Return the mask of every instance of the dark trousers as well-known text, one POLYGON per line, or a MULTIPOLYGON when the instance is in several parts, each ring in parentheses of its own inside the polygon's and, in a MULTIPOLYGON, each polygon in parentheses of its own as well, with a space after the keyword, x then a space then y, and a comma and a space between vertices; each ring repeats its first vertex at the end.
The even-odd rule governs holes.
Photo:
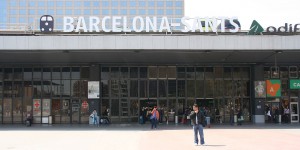
POLYGON ((151 119, 151 129, 152 129, 154 128, 152 127, 157 128, 157 119, 153 118, 155 119, 151 119))

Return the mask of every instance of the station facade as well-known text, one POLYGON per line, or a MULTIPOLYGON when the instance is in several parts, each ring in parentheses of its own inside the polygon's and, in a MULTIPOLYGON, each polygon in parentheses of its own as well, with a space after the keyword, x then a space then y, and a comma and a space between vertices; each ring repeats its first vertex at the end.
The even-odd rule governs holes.
POLYGON ((162 122, 174 122, 177 115, 180 124, 185 113, 195 102, 208 110, 212 123, 230 123, 230 109, 233 109, 235 115, 238 110, 242 110, 245 122, 261 123, 276 122, 299 122, 299 116, 300 62, 298 58, 300 46, 300 36, 296 34, 290 35, 263 35, 249 36, 241 32, 234 34, 213 35, 209 34, 174 33, 165 35, 160 33, 104 34, 68 34, 62 33, 26 35, 4 34, 0 36, 0 124, 15 124, 23 122, 28 112, 33 113, 34 123, 48 123, 51 115, 53 124, 87 124, 92 110, 96 109, 101 116, 109 117, 113 123, 137 123, 144 110, 157 106, 163 114, 162 122), (269 112, 273 118, 268 117, 269 112), (94 87, 89 86, 93 83, 94 87))

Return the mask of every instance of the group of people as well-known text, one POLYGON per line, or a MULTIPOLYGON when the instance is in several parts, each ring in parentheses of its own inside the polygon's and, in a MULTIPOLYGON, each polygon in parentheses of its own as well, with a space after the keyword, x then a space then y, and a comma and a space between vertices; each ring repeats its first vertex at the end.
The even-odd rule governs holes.
POLYGON ((278 106, 275 106, 271 107, 267 104, 265 107, 265 113, 267 118, 267 122, 271 123, 271 122, 275 123, 279 123, 280 121, 280 113, 281 115, 281 122, 286 123, 288 123, 290 119, 290 110, 288 106, 282 106, 282 112, 280 112, 280 110, 278 106))
MULTIPOLYGON (((94 109, 90 116, 90 117, 92 120, 94 125, 100 126, 98 125, 101 124, 110 124, 110 122, 109 118, 104 116, 100 118, 99 117, 97 113, 96 109, 94 109)), ((103 113, 106 114, 108 114, 108 112, 106 112, 107 110, 103 113)))

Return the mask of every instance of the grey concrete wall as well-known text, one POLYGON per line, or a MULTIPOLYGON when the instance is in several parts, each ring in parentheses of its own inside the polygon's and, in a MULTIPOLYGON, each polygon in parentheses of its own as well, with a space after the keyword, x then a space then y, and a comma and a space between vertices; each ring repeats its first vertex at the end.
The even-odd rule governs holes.
POLYGON ((137 35, 98 35, 88 36, 90 35, 78 36, 74 35, 70 36, 60 36, 56 35, 48 36, 0 36, 0 50, 117 50, 139 49, 146 50, 188 50, 300 50, 300 35, 287 36, 269 35, 250 36, 242 35, 221 35, 217 36, 201 35, 137 35))

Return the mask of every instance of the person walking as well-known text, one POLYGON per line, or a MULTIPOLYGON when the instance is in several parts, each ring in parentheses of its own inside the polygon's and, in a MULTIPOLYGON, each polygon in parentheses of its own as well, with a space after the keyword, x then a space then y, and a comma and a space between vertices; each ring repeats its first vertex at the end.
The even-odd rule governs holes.
POLYGON ((205 144, 204 138, 204 134, 203 130, 204 126, 203 126, 205 121, 205 117, 204 114, 202 114, 199 110, 199 108, 197 104, 194 104, 193 106, 193 110, 190 115, 190 117, 192 121, 193 128, 194 134, 194 142, 195 146, 197 146, 199 141, 198 138, 198 132, 200 136, 200 144, 203 145, 205 144))
POLYGON ((157 128, 157 124, 159 117, 159 113, 156 106, 154 106, 153 110, 152 110, 150 119, 151 121, 151 129, 153 129, 153 126, 155 130, 157 128))
POLYGON ((99 126, 98 117, 96 109, 94 109, 91 115, 89 116, 93 118, 93 123, 95 126, 95 123, 98 127, 99 126))

